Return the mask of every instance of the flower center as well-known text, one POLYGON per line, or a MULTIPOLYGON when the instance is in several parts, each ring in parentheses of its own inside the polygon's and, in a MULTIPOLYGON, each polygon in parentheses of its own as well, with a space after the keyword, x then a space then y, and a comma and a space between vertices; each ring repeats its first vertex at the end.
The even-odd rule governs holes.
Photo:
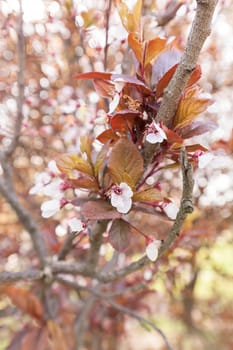
POLYGON ((119 186, 113 186, 112 188, 113 192, 117 195, 122 195, 123 191, 119 186))

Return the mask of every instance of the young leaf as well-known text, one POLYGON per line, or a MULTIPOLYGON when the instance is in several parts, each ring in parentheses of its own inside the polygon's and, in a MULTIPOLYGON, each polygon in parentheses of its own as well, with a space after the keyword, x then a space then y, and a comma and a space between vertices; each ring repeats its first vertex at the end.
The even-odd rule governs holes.
POLYGON ((109 144, 107 143, 102 147, 100 151, 97 155, 94 165, 94 172, 96 177, 98 177, 100 174, 103 168, 104 164, 106 161, 107 154, 109 150, 109 144))
POLYGON ((11 299, 12 303, 24 312, 40 321, 44 320, 43 319, 43 309, 40 300, 30 291, 29 290, 13 286, 8 286, 3 289, 5 294, 11 299))
POLYGON ((96 91, 100 96, 104 97, 108 97, 110 98, 114 96, 115 92, 115 85, 109 81, 106 80, 94 79, 93 82, 94 87, 96 91))
POLYGON ((134 33, 130 33, 128 36, 128 43, 131 48, 133 51, 138 61, 142 64, 143 54, 143 43, 139 41, 137 37, 134 33))
POLYGON ((93 141, 90 137, 82 135, 80 137, 80 150, 82 154, 86 154, 89 161, 90 163, 91 161, 91 157, 92 145, 93 141))
POLYGON ((141 115, 142 114, 138 111, 122 110, 120 111, 115 113, 114 115, 110 116, 110 124, 113 130, 121 132, 124 132, 132 128, 134 124, 134 121, 136 117, 141 115))
POLYGON ((208 98, 204 98, 200 97, 200 91, 199 87, 195 86, 193 86, 186 89, 180 100, 178 108, 176 112, 174 120, 173 125, 176 129, 178 127, 180 128, 186 125, 191 123, 195 117, 207 109, 207 107, 213 103, 213 101, 212 100, 208 98))
MULTIPOLYGON (((158 82, 156 89, 156 97, 158 98, 162 96, 166 87, 167 87, 177 68, 178 64, 176 64, 168 70, 158 82)), ((200 65, 197 65, 190 78, 187 84, 186 88, 191 86, 197 82, 200 79, 201 75, 201 70, 200 65)))
POLYGON ((116 142, 119 138, 119 137, 112 129, 108 129, 104 131, 99 135, 98 134, 97 140, 104 144, 108 142, 109 140, 111 145, 112 144, 116 142))
POLYGON ((140 153, 135 145, 127 138, 121 138, 113 147, 109 158, 108 167, 111 177, 114 183, 119 184, 124 181, 124 174, 126 173, 131 178, 134 185, 136 184, 142 174, 144 169, 143 166, 143 159, 140 153))
POLYGON ((215 131, 218 126, 216 122, 209 120, 205 121, 195 121, 192 123, 183 127, 177 129, 177 132, 185 139, 195 136, 203 134, 209 131, 215 131))
POLYGON ((87 73, 82 73, 75 76, 74 77, 75 79, 92 80, 106 80, 110 81, 111 79, 111 73, 101 72, 85 72, 87 73))
POLYGON ((133 201, 136 202, 143 202, 147 201, 154 202, 162 201, 163 199, 162 195, 161 195, 160 191, 154 188, 148 188, 139 192, 136 192, 133 197, 133 201))
POLYGON ((163 39, 158 37, 153 39, 152 39, 147 42, 145 56, 145 60, 144 64, 145 66, 153 60, 165 49, 166 43, 166 39, 163 39))
POLYGON ((106 220, 120 218, 121 214, 114 209, 110 204, 104 201, 98 200, 100 201, 89 201, 86 203, 81 207, 81 211, 83 215, 86 219, 93 220, 106 220))
POLYGON ((121 0, 120 1, 118 5, 118 10, 122 23, 125 28, 129 33, 133 32, 134 33, 139 33, 140 31, 140 20, 141 14, 142 0, 137 0, 132 9, 129 9, 125 2, 121 0))
POLYGON ((48 320, 47 325, 47 326, 50 336, 52 344, 52 348, 58 350, 68 350, 69 348, 67 343, 65 334, 60 326, 52 320, 48 320))
POLYGON ((120 252, 125 251, 128 247, 130 243, 130 236, 131 238, 130 231, 130 227, 129 223, 121 219, 119 219, 113 221, 109 234, 109 242, 112 246, 115 249, 120 252))
POLYGON ((61 172, 67 174, 70 179, 74 179, 78 177, 75 173, 75 170, 80 171, 80 172, 88 175, 91 176, 93 175, 93 170, 91 165, 86 161, 79 156, 77 155, 69 154, 65 154, 58 158, 56 161, 57 166, 61 172))
POLYGON ((84 176, 82 177, 77 178, 79 179, 71 179, 70 182, 71 183, 73 187, 78 188, 82 188, 90 190, 97 191, 99 189, 98 184, 95 178, 84 176))

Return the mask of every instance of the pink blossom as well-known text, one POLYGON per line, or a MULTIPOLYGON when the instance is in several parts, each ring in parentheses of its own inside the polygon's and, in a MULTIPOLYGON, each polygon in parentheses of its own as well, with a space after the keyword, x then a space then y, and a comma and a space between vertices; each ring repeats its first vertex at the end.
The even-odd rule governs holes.
POLYGON ((133 196, 133 193, 130 187, 125 183, 123 182, 119 184, 121 185, 114 185, 111 190, 111 202, 112 206, 116 207, 117 211, 121 213, 127 213, 130 209, 132 205, 132 201, 131 197, 133 196))
POLYGON ((158 143, 162 143, 165 139, 166 141, 167 137, 165 133, 161 127, 156 123, 153 121, 149 126, 147 129, 146 140, 148 142, 153 144, 158 143))

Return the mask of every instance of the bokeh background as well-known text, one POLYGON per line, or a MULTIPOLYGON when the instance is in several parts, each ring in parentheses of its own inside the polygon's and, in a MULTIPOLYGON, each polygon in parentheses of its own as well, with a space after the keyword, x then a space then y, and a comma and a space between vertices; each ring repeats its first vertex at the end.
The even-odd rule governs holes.
MULTIPOLYGON (((233 1, 219 1, 214 18, 212 32, 203 49, 199 61, 203 72, 200 84, 206 94, 211 95, 215 102, 201 118, 211 119, 219 124, 216 130, 196 138, 197 142, 212 150, 215 158, 206 168, 195 170, 195 210, 186 221, 181 234, 169 256, 160 263, 155 277, 151 283, 151 293, 144 297, 141 311, 162 328, 176 349, 189 350, 199 349, 212 350, 229 350, 233 348, 233 250, 232 246, 233 234, 233 120, 232 116, 233 106, 233 1)), ((23 0, 24 22, 23 28, 26 48, 24 73, 25 81, 25 98, 23 104, 24 122, 19 144, 13 158, 15 186, 23 204, 29 209, 44 229, 45 238, 52 251, 64 234, 60 224, 62 217, 55 220, 42 220, 39 207, 41 199, 29 196, 28 192, 35 182, 35 178, 47 167, 48 162, 59 154, 78 151, 79 147, 79 136, 88 132, 98 135, 104 128, 103 121, 106 115, 108 101, 101 99, 95 91, 91 82, 78 82, 72 77, 79 73, 90 71, 104 71, 131 73, 133 69, 132 56, 127 45, 127 34, 122 25, 113 1, 111 8, 108 32, 108 49, 106 61, 106 13, 109 1, 49 0, 23 0)), ((17 0, 0 0, 0 139, 2 149, 8 144, 12 134, 12 127, 17 111, 16 97, 18 93, 17 80, 18 65, 17 36, 19 4, 17 0)), ((1 199, 0 204, 0 269, 14 271, 30 265, 34 258, 27 235, 8 203, 1 199)), ((195 1, 182 1, 175 17, 165 25, 158 26, 158 20, 166 11, 171 1, 161 1, 144 0, 143 6, 144 37, 160 36, 177 36, 180 47, 184 47, 195 9, 195 1)), ((135 321, 128 319, 119 333, 117 349, 133 349, 142 350, 163 349, 163 343, 156 333, 146 331, 135 321)), ((17 348, 7 348, 11 338, 19 329, 22 316, 13 306, 8 298, 0 294, 0 350, 17 348)), ((179 179, 176 173, 168 171, 164 174, 171 196, 179 194, 179 179)), ((148 230, 153 230, 153 222, 144 221, 140 224, 148 230)), ((144 270, 145 280, 150 279, 150 269, 144 270)), ((105 349, 115 349, 113 343, 105 349)), ((164 227, 162 222, 159 231, 163 231, 164 227)), ((103 332, 109 331, 103 327, 103 332)))

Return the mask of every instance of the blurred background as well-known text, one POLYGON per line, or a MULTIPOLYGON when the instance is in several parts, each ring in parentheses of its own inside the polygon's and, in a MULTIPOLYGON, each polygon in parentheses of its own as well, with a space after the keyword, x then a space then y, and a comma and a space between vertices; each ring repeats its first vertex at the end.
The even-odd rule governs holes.
MULTIPOLYGON (((188 218, 171 252, 160 262, 155 278, 150 280, 150 269, 144 271, 145 279, 150 281, 151 292, 143 298, 142 311, 164 331, 176 349, 187 350, 201 349, 210 350, 231 350, 233 346, 233 190, 233 120, 232 116, 233 106, 232 90, 233 84, 233 1, 219 1, 214 18, 212 32, 203 49, 199 59, 202 69, 201 86, 206 94, 211 95, 215 103, 201 117, 217 122, 218 129, 195 138, 197 142, 213 151, 214 159, 206 168, 195 170, 195 210, 188 218)), ((109 1, 95 0, 22 0, 23 12, 25 49, 24 79, 25 97, 23 103, 23 126, 18 146, 12 160, 15 186, 23 204, 30 210, 43 228, 48 247, 54 252, 62 236, 60 218, 44 221, 40 216, 40 198, 35 198, 28 193, 36 178, 58 154, 77 151, 79 147, 79 136, 89 132, 96 136, 104 129, 103 120, 106 116, 106 103, 95 91, 91 82, 86 81, 78 82, 72 77, 76 74, 89 71, 106 71, 130 74, 133 70, 132 57, 127 45, 127 34, 122 25, 114 3, 112 1, 109 20, 106 16, 109 6, 109 1), (108 47, 106 59, 106 26, 108 26, 108 47)), ((0 0, 0 142, 3 149, 9 144, 17 111, 19 52, 17 48, 19 0, 0 0)), ((194 1, 161 1, 145 0, 143 4, 143 15, 144 35, 150 37, 158 35, 178 38, 180 47, 184 47, 196 6, 194 1), (172 6, 178 5, 175 17, 165 23, 159 22, 172 6)), ((16 271, 30 265, 34 258, 30 241, 8 203, 1 198, 0 205, 0 270, 16 271)), ((164 349, 162 340, 155 333, 146 331, 134 321, 128 319, 117 335, 119 349, 132 349, 143 350, 164 349)), ((0 294, 0 350, 18 348, 8 347, 12 337, 19 329, 21 320, 8 298, 0 294)), ((163 174, 173 197, 179 193, 179 181, 170 170, 163 174)), ((153 230, 154 222, 143 222, 136 218, 145 229, 153 230)), ((102 327, 102 332, 108 332, 108 325, 102 327)), ((114 349, 112 344, 105 349, 114 349)))

